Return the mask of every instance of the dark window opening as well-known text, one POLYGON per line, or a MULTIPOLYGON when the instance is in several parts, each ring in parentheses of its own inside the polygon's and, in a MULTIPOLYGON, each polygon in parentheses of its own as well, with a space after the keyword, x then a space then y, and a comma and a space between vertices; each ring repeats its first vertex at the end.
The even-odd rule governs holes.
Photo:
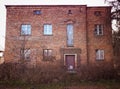
POLYGON ((72 14, 72 11, 70 10, 68 10, 68 14, 72 14))
POLYGON ((101 16, 101 11, 95 11, 94 14, 96 16, 101 16))
POLYGON ((41 10, 37 10, 33 11, 35 15, 40 15, 41 14, 41 10))

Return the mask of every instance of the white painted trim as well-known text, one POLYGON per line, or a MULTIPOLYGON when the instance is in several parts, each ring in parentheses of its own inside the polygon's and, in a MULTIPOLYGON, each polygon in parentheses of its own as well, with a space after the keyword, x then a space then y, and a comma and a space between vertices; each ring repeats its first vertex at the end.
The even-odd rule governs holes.
POLYGON ((77 54, 64 54, 64 67, 66 64, 66 60, 65 62, 66 55, 75 55, 75 67, 77 67, 77 54))

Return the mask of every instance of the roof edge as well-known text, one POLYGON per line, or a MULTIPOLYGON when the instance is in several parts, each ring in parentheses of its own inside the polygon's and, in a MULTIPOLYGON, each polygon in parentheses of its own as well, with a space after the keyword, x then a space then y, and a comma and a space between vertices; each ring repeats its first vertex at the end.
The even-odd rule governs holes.
POLYGON ((87 6, 88 8, 92 8, 96 7, 97 8, 108 7, 113 7, 111 6, 87 6))
POLYGON ((88 6, 86 5, 5 5, 5 7, 14 7, 12 6, 17 7, 22 7, 20 6, 25 7, 27 6, 28 7, 34 6, 35 7, 41 6, 42 7, 47 7, 45 6, 51 7, 64 6, 88 6))
POLYGON ((6 9, 8 7, 79 7, 84 6, 88 8, 106 8, 104 7, 108 8, 111 8, 111 6, 93 6, 81 5, 5 5, 6 9))

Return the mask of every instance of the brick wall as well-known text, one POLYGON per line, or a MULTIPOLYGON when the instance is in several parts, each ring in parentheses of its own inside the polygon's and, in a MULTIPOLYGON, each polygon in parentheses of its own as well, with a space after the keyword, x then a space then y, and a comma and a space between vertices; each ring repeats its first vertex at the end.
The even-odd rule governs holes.
POLYGON ((31 24, 32 28, 32 32, 31 36, 28 36, 24 39, 28 39, 27 40, 25 45, 32 50, 32 57, 31 62, 29 60, 29 63, 35 64, 38 63, 44 63, 43 58, 43 49, 52 49, 53 51, 53 55, 55 58, 54 64, 58 64, 58 61, 62 61, 59 63, 65 64, 61 62, 63 62, 64 58, 63 57, 63 53, 70 54, 76 54, 78 55, 77 59, 78 63, 78 65, 85 65, 89 62, 90 63, 96 63, 100 62, 95 60, 95 49, 101 48, 105 50, 105 60, 103 61, 110 61, 112 60, 112 56, 111 29, 110 24, 106 23, 107 19, 108 19, 108 15, 110 12, 110 8, 108 7, 103 7, 99 8, 95 7, 87 7, 84 5, 76 6, 78 5, 74 5, 72 6, 6 6, 7 10, 7 16, 6 35, 5 56, 5 62, 14 61, 19 61, 20 57, 20 48, 22 47, 22 43, 24 38, 20 34, 21 25, 24 24, 31 24), (74 28, 74 46, 72 47, 68 47, 67 44, 67 32, 66 28, 69 23, 73 24, 74 28), (100 23, 104 24, 104 35, 102 36, 95 36, 94 33, 94 24, 96 24, 96 23, 100 24, 100 23), (45 36, 43 33, 43 25, 45 24, 52 24, 53 35, 49 36, 45 36), (102 12, 102 16, 98 17, 94 16, 94 11, 98 11, 97 10, 102 12), (34 10, 41 10, 41 14, 39 15, 35 15, 33 14, 34 10), (68 13, 70 9, 72 14, 68 14, 68 13), (61 49, 65 50, 63 51, 65 52, 61 52, 61 49), (64 49, 70 50, 69 52, 64 49), (71 52, 72 48, 74 53, 71 52), (74 50, 78 49, 78 51, 74 50))
POLYGON ((107 62, 111 62, 113 59, 113 54, 112 39, 112 32, 111 25, 110 16, 110 12, 111 8, 109 7, 110 8, 105 7, 101 8, 103 7, 99 7, 93 8, 94 7, 89 7, 87 10, 87 23, 88 39, 88 45, 89 61, 92 63, 96 63, 107 62), (95 50, 97 49, 103 49, 105 53, 104 57, 104 61, 96 61, 95 54, 95 50), (94 31, 95 29, 94 25, 96 24, 103 24, 103 35, 98 35, 100 36, 95 35, 94 31), (97 16, 93 13, 96 11, 100 11, 101 13, 101 15, 99 16, 97 16))

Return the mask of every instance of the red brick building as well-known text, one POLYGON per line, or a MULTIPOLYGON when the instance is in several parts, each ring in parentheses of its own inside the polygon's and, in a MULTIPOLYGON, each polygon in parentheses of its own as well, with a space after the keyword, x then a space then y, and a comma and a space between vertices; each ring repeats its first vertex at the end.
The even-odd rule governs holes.
POLYGON ((69 70, 77 69, 78 68, 82 65, 95 64, 108 63, 108 64, 112 62, 113 58, 112 37, 112 32, 110 19, 111 7, 88 7, 85 5, 42 5, 38 6, 30 5, 17 6, 13 5, 8 5, 6 6, 7 12, 6 33, 5 57, 5 62, 19 62, 22 60, 30 64, 43 64, 47 65, 49 62, 52 63, 57 66, 57 65, 64 66, 69 70))

